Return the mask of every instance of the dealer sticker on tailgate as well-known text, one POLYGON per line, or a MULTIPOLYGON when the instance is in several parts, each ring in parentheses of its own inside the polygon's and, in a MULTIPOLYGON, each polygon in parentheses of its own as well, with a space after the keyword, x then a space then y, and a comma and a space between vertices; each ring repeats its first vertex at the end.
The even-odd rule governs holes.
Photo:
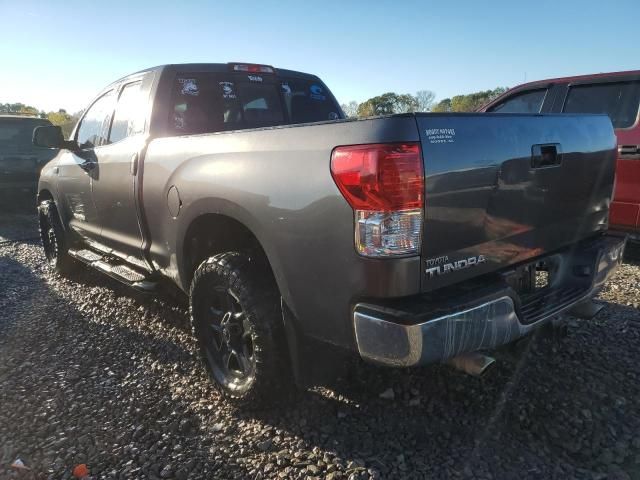
POLYGON ((456 133, 454 128, 434 128, 432 129, 426 129, 425 133, 429 142, 433 144, 446 143, 454 143, 456 133))

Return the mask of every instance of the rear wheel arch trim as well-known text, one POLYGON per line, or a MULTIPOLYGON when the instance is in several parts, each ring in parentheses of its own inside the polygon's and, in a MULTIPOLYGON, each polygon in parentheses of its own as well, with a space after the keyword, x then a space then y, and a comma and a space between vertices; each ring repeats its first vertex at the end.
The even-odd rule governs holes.
POLYGON ((46 200, 53 200, 55 203, 55 199, 51 191, 47 188, 43 188, 38 191, 37 198, 37 200, 38 204, 46 200))
POLYGON ((222 218, 226 218, 237 223, 248 231, 256 241, 264 254, 273 275, 280 294, 295 313, 286 281, 281 273, 282 271, 277 254, 269 246, 269 241, 266 234, 262 231, 257 220, 244 208, 225 200, 213 199, 206 209, 201 208, 200 202, 191 205, 187 208, 183 208, 177 220, 180 224, 176 229, 177 234, 176 243, 176 259, 180 283, 183 290, 188 293, 192 276, 192 272, 188 265, 189 261, 186 254, 186 240, 192 228, 199 219, 211 215, 218 215, 222 218))
POLYGON ((50 188, 50 186, 44 186, 38 190, 36 202, 36 208, 44 201, 49 200, 53 202, 56 208, 57 214, 59 219, 61 223, 62 228, 66 234, 70 233, 68 226, 65 220, 65 216, 63 210, 63 206, 59 200, 53 188, 50 188))

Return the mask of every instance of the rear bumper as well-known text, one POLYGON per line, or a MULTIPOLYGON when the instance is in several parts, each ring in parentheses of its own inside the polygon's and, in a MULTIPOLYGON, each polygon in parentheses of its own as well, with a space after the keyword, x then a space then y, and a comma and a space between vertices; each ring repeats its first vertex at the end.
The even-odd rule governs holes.
POLYGON ((561 266, 558 282, 539 292, 523 297, 505 283, 497 280, 487 294, 487 289, 466 296, 458 308, 440 305, 433 307, 433 299, 400 301, 390 305, 380 305, 369 303, 358 303, 353 310, 354 329, 358 351, 362 358, 373 363, 399 367, 416 366, 442 361, 466 352, 494 348, 526 335, 560 313, 597 294, 611 274, 615 271, 622 259, 626 237, 611 234, 583 242, 574 247, 551 255, 561 266))

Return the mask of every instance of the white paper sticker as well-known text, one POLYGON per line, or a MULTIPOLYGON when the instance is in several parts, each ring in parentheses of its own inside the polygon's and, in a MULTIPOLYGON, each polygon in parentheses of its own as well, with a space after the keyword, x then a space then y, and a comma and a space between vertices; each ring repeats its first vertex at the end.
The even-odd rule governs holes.
POLYGON ((223 82, 219 82, 219 83, 222 89, 222 94, 224 99, 237 99, 236 95, 234 91, 234 86, 233 82, 223 82))
POLYGON ((454 143, 456 133, 454 128, 434 128, 425 130, 425 133, 428 139, 430 144, 454 143))
POLYGON ((178 81, 181 85, 181 95, 198 96, 199 92, 196 79, 192 78, 178 78, 178 81))

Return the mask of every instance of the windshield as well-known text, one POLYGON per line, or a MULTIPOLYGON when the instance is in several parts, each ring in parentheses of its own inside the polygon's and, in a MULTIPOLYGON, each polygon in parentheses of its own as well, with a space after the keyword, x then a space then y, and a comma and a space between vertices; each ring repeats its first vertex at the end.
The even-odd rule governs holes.
POLYGON ((280 125, 324 121, 341 118, 341 110, 322 82, 296 78, 283 78, 272 75, 256 74, 221 74, 217 73, 195 74, 177 74, 174 84, 172 100, 173 106, 169 120, 169 131, 179 135, 264 127, 280 125))
POLYGON ((0 118, 0 147, 11 149, 18 149, 32 148, 32 138, 34 128, 50 124, 47 120, 30 118, 6 118, 0 118))

